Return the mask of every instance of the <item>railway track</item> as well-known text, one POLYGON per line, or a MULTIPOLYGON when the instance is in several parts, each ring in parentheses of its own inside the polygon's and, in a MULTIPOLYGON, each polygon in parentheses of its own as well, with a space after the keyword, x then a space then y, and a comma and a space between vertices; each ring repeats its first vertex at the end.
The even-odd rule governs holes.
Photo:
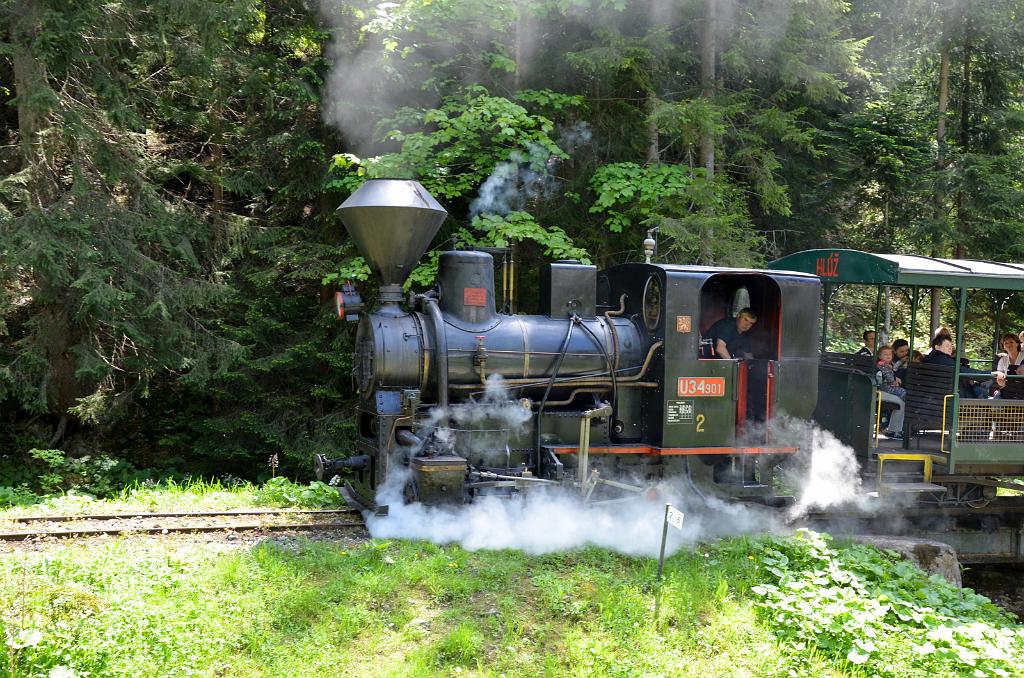
POLYGON ((262 532, 317 531, 365 531, 365 524, 358 509, 334 509, 330 510, 257 510, 149 513, 143 512, 110 514, 37 516, 17 516, 0 518, 0 541, 19 541, 50 538, 77 538, 104 535, 141 534, 157 534, 258 531, 262 532))

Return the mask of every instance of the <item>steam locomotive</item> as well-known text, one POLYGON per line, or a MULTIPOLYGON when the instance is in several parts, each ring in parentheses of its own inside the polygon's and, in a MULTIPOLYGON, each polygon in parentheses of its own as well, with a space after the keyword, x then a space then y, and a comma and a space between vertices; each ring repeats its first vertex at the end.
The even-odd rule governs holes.
POLYGON ((339 293, 338 314, 358 322, 353 373, 359 390, 358 422, 359 454, 345 459, 316 458, 318 478, 349 477, 344 489, 351 502, 376 510, 380 487, 392 483, 405 501, 439 504, 554 485, 573 488, 592 501, 610 501, 645 490, 662 479, 675 478, 718 496, 771 502, 773 468, 798 447, 773 441, 773 421, 781 414, 810 419, 817 395, 820 285, 818 276, 802 273, 651 264, 653 241, 646 242, 646 262, 617 265, 602 271, 576 261, 554 261, 540 270, 540 315, 498 312, 495 299, 495 261, 493 252, 462 250, 441 253, 435 287, 424 294, 403 295, 403 284, 448 214, 415 180, 377 179, 365 182, 337 211, 380 284, 377 305, 365 314, 357 291, 348 283, 339 293), (743 361, 700 358, 700 341, 714 323, 747 306, 760 318, 748 335, 754 357, 743 361))

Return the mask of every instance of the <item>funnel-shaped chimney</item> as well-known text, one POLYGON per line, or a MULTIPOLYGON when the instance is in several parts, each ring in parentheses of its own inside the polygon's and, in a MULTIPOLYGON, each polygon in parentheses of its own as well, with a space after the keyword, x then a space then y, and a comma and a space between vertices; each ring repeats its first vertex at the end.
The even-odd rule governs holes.
POLYGON ((405 281, 431 242, 447 215, 446 211, 417 181, 401 179, 372 179, 367 181, 338 208, 338 212, 351 237, 373 272, 379 279, 382 286, 401 286, 405 281))

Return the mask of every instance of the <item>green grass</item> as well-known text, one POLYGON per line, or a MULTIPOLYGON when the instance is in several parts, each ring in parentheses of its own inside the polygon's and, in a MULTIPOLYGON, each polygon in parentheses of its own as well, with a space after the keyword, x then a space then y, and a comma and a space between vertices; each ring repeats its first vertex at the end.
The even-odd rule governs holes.
POLYGON ((131 512, 139 511, 152 512, 205 511, 275 507, 328 508, 344 506, 336 489, 319 482, 302 485, 294 483, 283 477, 276 477, 259 486, 242 480, 226 485, 215 479, 195 478, 182 483, 167 480, 156 483, 136 483, 125 488, 113 498, 97 499, 88 495, 74 492, 49 496, 28 495, 30 499, 15 505, 0 503, 0 519, 13 516, 131 512))
POLYGON ((225 555, 129 540, 7 555, 0 561, 0 615, 11 646, 0 675, 49 676, 58 667, 93 676, 671 676, 972 675, 993 675, 1024 660, 1024 630, 984 599, 926 578, 912 567, 864 546, 835 547, 815 535, 786 539, 733 539, 679 554, 667 561, 659 625, 653 622, 656 562, 593 549, 535 557, 512 551, 476 552, 421 543, 373 541, 352 549, 325 542, 269 543, 225 555))

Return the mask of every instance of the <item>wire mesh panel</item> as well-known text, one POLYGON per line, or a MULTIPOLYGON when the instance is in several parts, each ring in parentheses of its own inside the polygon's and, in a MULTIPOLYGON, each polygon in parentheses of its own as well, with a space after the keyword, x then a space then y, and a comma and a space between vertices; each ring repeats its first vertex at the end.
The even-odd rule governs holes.
POLYGON ((993 400, 961 400, 958 414, 957 443, 1024 443, 1024 401, 995 399, 993 400))

